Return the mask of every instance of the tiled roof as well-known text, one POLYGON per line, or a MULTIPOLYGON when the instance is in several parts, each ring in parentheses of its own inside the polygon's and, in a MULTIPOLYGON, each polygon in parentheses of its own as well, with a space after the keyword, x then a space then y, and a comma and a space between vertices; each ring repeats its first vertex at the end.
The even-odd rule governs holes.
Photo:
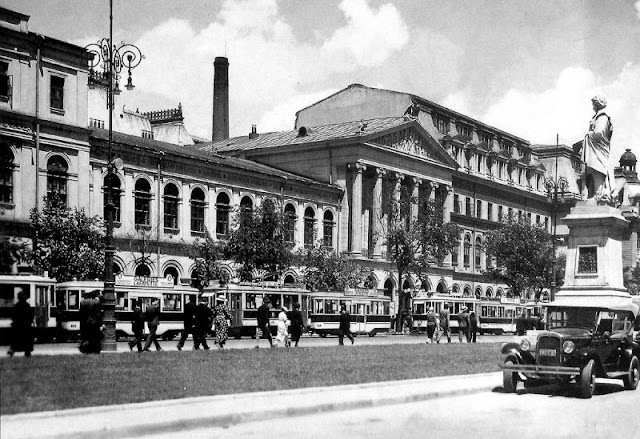
MULTIPOLYGON (((258 173, 273 177, 296 181, 302 183, 328 187, 337 187, 332 185, 304 177, 269 166, 265 165, 249 160, 233 157, 225 156, 208 151, 204 151, 197 148, 192 145, 180 146, 156 140, 143 138, 113 131, 113 141, 122 144, 158 152, 163 151, 165 154, 170 153, 179 156, 193 159, 201 161, 206 161, 215 165, 258 173)), ((104 141, 108 141, 108 130, 96 128, 92 130, 90 137, 96 139, 104 141)))
POLYGON ((197 148, 207 151, 225 152, 269 148, 287 145, 309 144, 334 140, 340 140, 352 138, 367 137, 405 124, 411 120, 404 117, 390 117, 384 118, 355 121, 312 127, 305 127, 307 135, 300 135, 299 130, 279 132, 263 133, 252 139, 247 135, 210 143, 198 144, 197 148))

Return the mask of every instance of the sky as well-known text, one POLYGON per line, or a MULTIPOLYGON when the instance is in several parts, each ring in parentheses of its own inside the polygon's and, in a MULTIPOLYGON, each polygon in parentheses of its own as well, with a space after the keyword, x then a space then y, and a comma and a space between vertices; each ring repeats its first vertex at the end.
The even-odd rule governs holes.
MULTIPOLYGON (((561 143, 571 144, 583 138, 592 114, 590 98, 596 94, 605 95, 614 130, 610 159, 615 163, 627 147, 640 156, 640 0, 397 0, 113 0, 114 40, 137 44, 146 57, 133 73, 135 92, 123 92, 115 103, 144 111, 183 106, 186 125, 191 134, 211 138, 213 61, 216 56, 229 57, 230 95, 230 135, 247 135, 255 123, 259 132, 293 130, 296 111, 354 83, 415 94, 535 143, 555 144, 557 133, 561 143)), ((109 5, 107 0, 0 0, 0 5, 30 15, 29 30, 84 46, 108 35, 109 5)))

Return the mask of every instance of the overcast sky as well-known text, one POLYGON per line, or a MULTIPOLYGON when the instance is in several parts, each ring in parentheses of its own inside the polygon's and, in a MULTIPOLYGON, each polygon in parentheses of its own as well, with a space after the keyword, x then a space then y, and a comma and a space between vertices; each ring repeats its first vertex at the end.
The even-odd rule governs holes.
MULTIPOLYGON (((296 111, 353 83, 413 93, 536 143, 554 144, 557 132, 562 143, 570 144, 583 137, 592 114, 590 99, 596 92, 605 95, 614 127, 612 160, 616 161, 625 148, 631 148, 640 156, 640 0, 547 1, 525 0, 415 0, 225 0, 114 0, 114 40, 136 43, 147 57, 134 72, 135 91, 118 96, 118 103, 142 111, 174 107, 181 101, 189 132, 210 139, 213 65, 216 55, 230 58, 230 135, 246 135, 255 122, 259 132, 293 129, 296 111)), ((108 0, 0 0, 3 6, 31 15, 29 30, 83 45, 108 35, 108 0)))

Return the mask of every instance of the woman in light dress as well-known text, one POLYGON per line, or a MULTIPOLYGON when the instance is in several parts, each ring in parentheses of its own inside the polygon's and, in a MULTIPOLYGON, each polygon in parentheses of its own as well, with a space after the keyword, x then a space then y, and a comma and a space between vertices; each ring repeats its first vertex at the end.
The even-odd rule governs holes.
POLYGON ((276 348, 281 344, 285 347, 289 347, 290 345, 288 332, 289 320, 287 315, 288 309, 283 305, 282 309, 278 315, 277 329, 276 342, 276 348))

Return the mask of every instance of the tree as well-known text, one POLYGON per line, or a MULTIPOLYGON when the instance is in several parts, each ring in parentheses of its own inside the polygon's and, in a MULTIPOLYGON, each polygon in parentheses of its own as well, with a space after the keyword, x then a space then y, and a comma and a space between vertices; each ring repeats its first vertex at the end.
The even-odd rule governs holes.
POLYGON ((15 264, 25 259, 27 251, 26 245, 22 242, 18 241, 6 236, 2 236, 0 239, 0 273, 12 273, 15 264))
POLYGON ((223 251, 225 257, 233 260, 241 266, 239 272, 241 280, 254 280, 255 271, 262 272, 260 277, 264 278, 278 275, 291 265, 293 258, 291 251, 293 244, 286 241, 284 230, 285 221, 280 210, 273 201, 267 199, 256 209, 242 209, 236 213, 236 226, 230 234, 223 251))
POLYGON ((299 265, 305 267, 303 270, 304 281, 308 289, 312 291, 343 291, 347 288, 356 288, 364 283, 370 271, 370 270, 361 266, 344 254, 335 252, 334 250, 326 247, 313 247, 315 248, 303 249, 298 253, 299 261, 299 265))
POLYGON ((423 279, 432 266, 441 265, 446 255, 452 252, 459 244, 461 228, 455 224, 444 222, 442 207, 437 202, 430 200, 419 200, 409 196, 405 193, 401 193, 399 199, 391 201, 386 211, 388 217, 380 219, 384 226, 382 230, 388 250, 387 259, 393 262, 398 273, 399 287, 399 299, 396 326, 396 330, 400 330, 402 325, 402 311, 409 310, 410 302, 408 295, 402 291, 402 282, 404 277, 414 273, 418 278, 423 279))
POLYGON ((30 232, 32 241, 34 245, 30 256, 36 267, 37 271, 48 271, 50 276, 60 282, 71 280, 75 278, 79 280, 90 279, 104 279, 104 227, 102 219, 98 216, 88 217, 83 209, 72 209, 65 206, 57 199, 46 199, 42 212, 32 209, 30 215, 31 223, 30 232))
POLYGON ((624 285, 628 291, 632 295, 640 295, 640 265, 636 265, 635 267, 626 267, 623 273, 624 285))
POLYGON ((197 287, 201 290, 208 286, 212 280, 217 279, 226 284, 229 280, 227 271, 220 270, 219 261, 222 254, 222 249, 219 243, 213 240, 208 230, 206 230, 206 235, 203 240, 197 239, 191 244, 186 247, 187 255, 194 261, 195 265, 193 272, 193 276, 197 283, 197 287))
MULTIPOLYGON (((484 247, 488 255, 496 258, 497 266, 486 271, 485 276, 492 281, 503 282, 510 287, 513 295, 519 295, 526 290, 534 290, 538 301, 543 288, 550 288, 555 259, 552 237, 542 225, 534 225, 523 219, 510 218, 500 224, 498 228, 487 233, 484 247)), ((556 283, 564 277, 563 266, 557 272, 556 283)))

